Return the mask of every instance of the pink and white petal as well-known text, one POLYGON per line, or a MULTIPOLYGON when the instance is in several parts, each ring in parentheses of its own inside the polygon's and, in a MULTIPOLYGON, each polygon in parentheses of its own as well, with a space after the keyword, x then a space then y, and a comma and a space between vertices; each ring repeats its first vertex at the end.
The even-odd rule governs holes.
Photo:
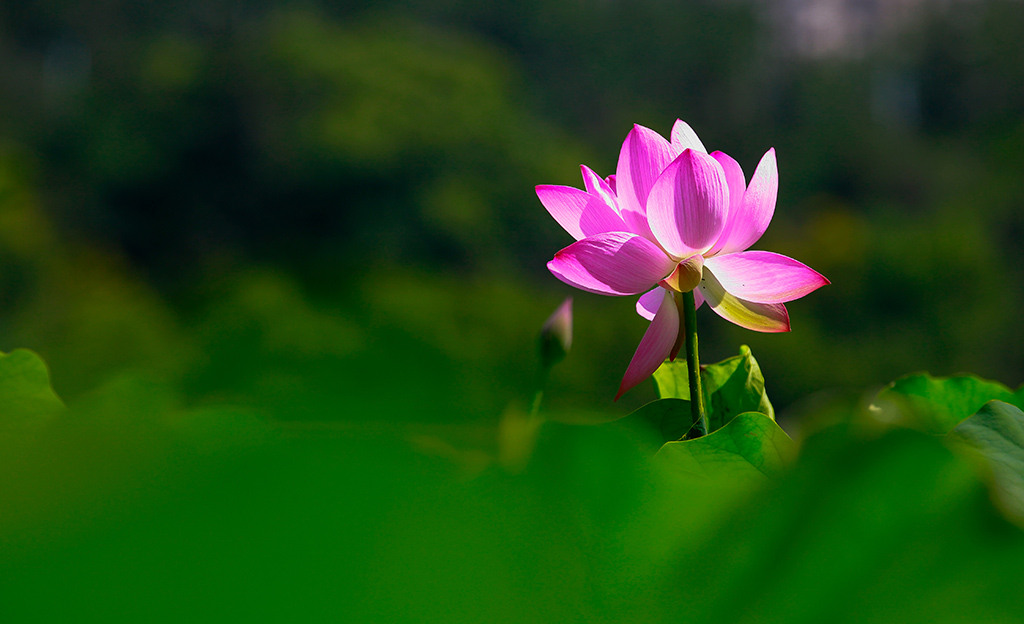
POLYGON ((605 180, 609 187, 613 193, 617 193, 616 186, 616 175, 611 173, 605 180))
POLYGON ((760 303, 781 303, 800 298, 829 283, 828 279, 809 267, 787 256, 767 251, 747 251, 706 258, 704 271, 710 271, 726 291, 743 300, 760 303))
POLYGON ((711 272, 706 272, 699 289, 712 310, 723 318, 742 327, 756 331, 772 333, 790 331, 790 326, 788 312, 782 303, 756 303, 737 298, 726 291, 711 272))
POLYGON ((659 286, 642 295, 637 302, 636 307, 637 313, 648 321, 652 321, 664 299, 664 294, 666 290, 659 286))
POLYGON ((599 294, 620 296, 638 294, 649 289, 671 272, 676 264, 659 247, 642 236, 622 231, 601 233, 583 239, 559 251, 547 265, 550 271, 560 280, 582 290, 599 294))
POLYGON ((590 194, 599 197, 603 200, 618 213, 617 202, 614 190, 610 186, 607 181, 599 176, 591 169, 585 165, 581 165, 582 174, 586 191, 590 194))
POLYGON ((541 202, 555 220, 572 236, 578 240, 599 233, 613 231, 624 231, 628 229, 617 213, 600 198, 573 187, 550 185, 538 185, 535 190, 541 202))
POLYGON ((628 230, 627 226, 619 215, 601 199, 591 196, 592 200, 587 205, 580 218, 580 228, 585 236, 591 236, 607 232, 623 232, 628 230))
POLYGON ((729 190, 730 199, 729 208, 730 206, 729 214, 731 215, 735 213, 744 196, 746 188, 746 181, 741 167, 735 159, 721 151, 716 151, 710 154, 722 167, 725 174, 729 190))
POLYGON ((707 251, 718 239, 724 226, 728 210, 728 194, 727 181, 722 168, 715 159, 708 155, 688 148, 669 165, 656 182, 648 199, 647 216, 652 231, 658 241, 668 253, 680 259, 707 251))
POLYGON ((623 394, 651 375, 667 358, 675 343, 678 335, 680 322, 678 309, 668 291, 661 288, 663 300, 642 339, 626 371, 615 399, 617 401, 623 394))
POLYGON ((745 177, 739 164, 730 156, 720 151, 716 151, 711 154, 722 167, 725 174, 729 189, 729 208, 725 224, 722 232, 715 244, 706 254, 712 256, 718 253, 728 238, 732 223, 741 213, 741 206, 746 188, 745 177))
POLYGON ((778 187, 778 176, 775 152, 773 147, 763 156, 756 169, 744 194, 738 209, 731 215, 721 238, 715 247, 715 253, 722 254, 744 251, 760 238, 771 222, 776 204, 778 187))
POLYGON ((730 207, 738 205, 741 202, 746 189, 746 183, 745 176, 739 163, 726 153, 719 151, 715 151, 710 154, 722 167, 726 177, 730 193, 730 207))
POLYGON ((685 122, 678 118, 671 129, 671 144, 677 155, 687 148, 702 152, 707 153, 707 150, 693 129, 685 122))
POLYGON ((699 309, 703 305, 705 300, 699 287, 692 291, 694 295, 695 301, 695 309, 699 309))
POLYGON ((652 238, 647 222, 645 206, 651 189, 658 177, 674 157, 670 143, 654 131, 636 124, 622 145, 616 171, 616 192, 620 213, 632 231, 652 238))
MULTIPOLYGON (((636 307, 637 313, 648 321, 652 321, 663 299, 663 295, 666 290, 659 286, 641 296, 637 302, 636 307)), ((703 305, 705 301, 700 289, 697 288, 692 291, 695 299, 695 309, 699 309, 703 305)))

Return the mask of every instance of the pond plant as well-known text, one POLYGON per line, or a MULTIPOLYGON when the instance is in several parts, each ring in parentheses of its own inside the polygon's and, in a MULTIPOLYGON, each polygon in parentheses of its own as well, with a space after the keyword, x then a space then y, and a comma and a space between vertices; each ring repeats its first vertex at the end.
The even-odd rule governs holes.
MULTIPOLYGON (((0 354, 0 621, 301 621, 453 623, 620 622, 756 623, 767 622, 1017 622, 1024 618, 1024 391, 968 374, 939 377, 917 372, 848 400, 816 403, 782 429, 769 396, 764 373, 748 346, 723 362, 700 364, 695 313, 704 304, 723 319, 754 332, 790 331, 786 305, 830 283, 820 272, 784 255, 752 249, 773 219, 779 182, 774 149, 767 150, 747 182, 740 164, 722 152, 708 152, 688 124, 677 120, 668 139, 640 125, 628 132, 614 174, 603 177, 583 165, 583 187, 536 186, 542 206, 577 241, 557 252, 547 267, 560 281, 593 294, 639 297, 635 311, 650 323, 614 395, 607 391, 610 418, 581 424, 544 409, 545 386, 554 368, 576 366, 573 310, 588 303, 566 298, 541 326, 536 391, 528 409, 514 403, 488 426, 387 421, 392 414, 420 409, 422 362, 397 348, 389 354, 388 392, 376 397, 361 429, 331 407, 300 411, 326 416, 323 422, 302 422, 288 402, 240 405, 211 399, 192 405, 176 389, 143 374, 119 376, 68 405, 57 396, 42 358, 25 349, 0 354), (613 402, 651 376, 659 398, 626 415, 612 412, 613 402)), ((298 393, 333 383, 339 368, 277 370, 248 386, 253 393, 270 386, 298 393)), ((307 346, 318 347, 334 325, 306 312, 272 319, 307 319, 307 346)), ((296 355, 287 338, 295 326, 280 322, 274 352, 283 359, 296 355)), ((246 366, 252 333, 244 331, 242 357, 230 361, 231 372, 246 366)))
POLYGON ((539 185, 535 190, 547 211, 578 241, 557 252, 547 267, 560 280, 584 291, 615 296, 642 294, 635 309, 651 323, 625 373, 615 400, 652 374, 667 358, 673 361, 685 343, 694 422, 698 436, 709 432, 700 379, 695 310, 706 302, 717 315, 740 326, 760 332, 782 332, 791 330, 785 303, 801 297, 829 283, 821 274, 797 261, 777 253, 748 250, 766 230, 774 214, 778 189, 778 174, 774 148, 765 152, 748 185, 739 163, 721 151, 709 153, 688 123, 677 119, 668 141, 651 129, 636 125, 623 142, 615 174, 603 179, 583 165, 584 190, 562 186, 539 185))

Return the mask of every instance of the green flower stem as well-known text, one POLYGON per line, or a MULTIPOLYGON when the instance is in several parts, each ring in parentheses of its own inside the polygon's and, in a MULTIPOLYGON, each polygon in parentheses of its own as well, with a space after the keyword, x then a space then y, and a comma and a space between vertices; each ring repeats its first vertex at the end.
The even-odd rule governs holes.
POLYGON ((528 414, 530 418, 536 418, 539 414, 550 371, 552 366, 545 366, 543 362, 538 370, 536 386, 536 391, 532 400, 528 414))
POLYGON ((694 439, 708 434, 708 421, 705 408, 700 373, 696 324, 696 311, 695 300, 693 291, 681 293, 681 319, 683 323, 681 330, 684 333, 690 396, 690 402, 693 425, 688 436, 694 439))
POLYGON ((542 386, 541 388, 537 390, 535 394, 528 414, 532 419, 538 416, 543 397, 544 391, 542 386))

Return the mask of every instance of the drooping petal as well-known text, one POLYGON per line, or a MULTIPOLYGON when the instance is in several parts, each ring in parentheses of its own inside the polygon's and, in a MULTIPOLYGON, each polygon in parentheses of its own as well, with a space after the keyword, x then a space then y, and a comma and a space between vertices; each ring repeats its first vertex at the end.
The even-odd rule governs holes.
MULTIPOLYGON (((642 317, 649 321, 653 319, 658 309, 662 302, 665 289, 659 286, 641 296, 637 302, 636 307, 637 313, 642 317)), ((695 309, 699 309, 704 304, 704 298, 699 287, 693 290, 695 300, 695 309)))
POLYGON ((707 153, 707 150, 691 127, 685 122, 678 118, 673 126, 671 133, 671 144, 677 155, 687 148, 702 152, 707 153))
POLYGON ((723 254, 744 251, 757 241, 766 230, 773 216, 776 203, 778 187, 778 176, 776 158, 773 147, 764 154, 755 171, 737 209, 730 215, 726 226, 718 242, 714 248, 714 253, 723 254))
POLYGON ((581 165, 581 169, 586 190, 589 194, 600 197, 607 205, 611 207, 618 213, 617 200, 614 191, 605 179, 603 179, 591 169, 585 165, 581 165))
POLYGON ((621 215, 631 231, 654 239, 647 224, 645 205, 651 189, 658 177, 673 158, 673 153, 670 143, 656 132, 636 124, 622 145, 616 171, 616 194, 621 215))
POLYGON ((671 272, 676 264, 659 247, 642 236, 622 231, 601 233, 583 239, 559 251, 547 265, 550 271, 563 282, 589 292, 608 295, 627 295, 638 294, 649 289, 671 272))
POLYGON ((707 269, 699 289, 710 306, 721 317, 742 327, 756 331, 773 333, 790 331, 790 326, 788 312, 782 303, 757 303, 740 299, 727 292, 711 271, 707 269))
POLYGON ((707 251, 718 240, 725 223, 729 201, 727 183, 723 170, 716 160, 707 154, 687 149, 667 167, 652 188, 647 206, 647 216, 652 231, 658 241, 667 252, 680 259, 707 251))
POLYGON ((663 299, 649 327, 645 333, 626 371, 615 399, 616 401, 627 391, 651 375, 666 359, 676 341, 680 326, 678 309, 668 291, 662 290, 663 299))
POLYGON ((659 286, 644 294, 638 299, 636 306, 637 313, 644 318, 649 321, 653 320, 664 298, 665 290, 659 286))
POLYGON ((600 197, 572 187, 552 185, 538 185, 536 189, 537 196, 554 219, 573 237, 578 240, 595 234, 612 231, 626 231, 628 228, 613 208, 600 197))
POLYGON ((717 256, 705 260, 706 270, 710 270, 725 290, 740 299, 760 303, 781 303, 800 298, 831 282, 818 272, 795 260, 783 255, 766 251, 748 251, 717 256))

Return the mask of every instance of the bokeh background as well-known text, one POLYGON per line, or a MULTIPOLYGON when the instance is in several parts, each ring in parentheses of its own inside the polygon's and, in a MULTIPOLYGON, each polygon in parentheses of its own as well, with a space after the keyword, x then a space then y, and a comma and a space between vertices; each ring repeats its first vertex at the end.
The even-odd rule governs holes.
POLYGON ((615 388, 647 323, 632 313, 633 302, 575 292, 546 273, 545 262, 569 240, 537 201, 532 188, 541 183, 579 184, 579 163, 612 174, 621 142, 634 122, 667 133, 676 117, 689 121, 710 148, 734 154, 749 175, 767 147, 777 148, 781 180, 777 215, 758 247, 791 255, 822 271, 834 284, 791 306, 793 333, 762 336, 734 327, 704 309, 699 317, 704 361, 727 358, 746 342, 760 360, 782 418, 798 419, 806 405, 865 391, 915 369, 944 374, 967 370, 1016 386, 1024 377, 1021 324, 1024 208, 1024 6, 1015 1, 855 1, 555 2, 158 2, 9 0, 0 10, 0 349, 32 348, 49 363, 58 394, 70 401, 125 373, 152 377, 193 403, 235 401, 295 420, 494 422, 511 402, 527 403, 533 390, 536 330, 563 297, 576 296, 576 343, 547 392, 548 409, 622 415, 654 397, 649 383, 612 405, 615 388))
POLYGON ((55 405, 39 366, 10 375, 12 362, 36 366, 24 351, 0 361, 0 621, 157 621, 552 622, 702 621, 955 622, 1020 620, 1024 534, 1000 517, 975 469, 928 436, 841 424, 882 385, 910 371, 973 372, 1016 388, 1024 379, 1024 37, 1024 2, 1005 0, 561 0, 296 1, 6 0, 0 4, 0 352, 27 347, 46 360, 54 388, 71 409, 45 421, 27 407, 55 405), (584 427, 524 420, 537 380, 536 336, 547 315, 568 295, 575 297, 575 341, 549 380, 543 414, 570 422, 616 419, 655 397, 649 381, 612 403, 619 380, 646 326, 629 299, 600 297, 573 290, 549 275, 544 264, 570 239, 542 208, 532 189, 542 183, 578 185, 581 162, 609 175, 633 122, 667 133, 677 117, 691 123, 707 146, 734 155, 749 175, 768 147, 777 148, 781 191, 774 221, 757 247, 788 254, 823 272, 833 284, 791 304, 792 334, 757 335, 698 310, 703 361, 724 360, 748 343, 759 362, 780 421, 804 446, 797 466, 775 484, 681 479, 650 463, 656 444, 641 428, 584 427), (10 396, 21 381, 31 396, 10 396))

